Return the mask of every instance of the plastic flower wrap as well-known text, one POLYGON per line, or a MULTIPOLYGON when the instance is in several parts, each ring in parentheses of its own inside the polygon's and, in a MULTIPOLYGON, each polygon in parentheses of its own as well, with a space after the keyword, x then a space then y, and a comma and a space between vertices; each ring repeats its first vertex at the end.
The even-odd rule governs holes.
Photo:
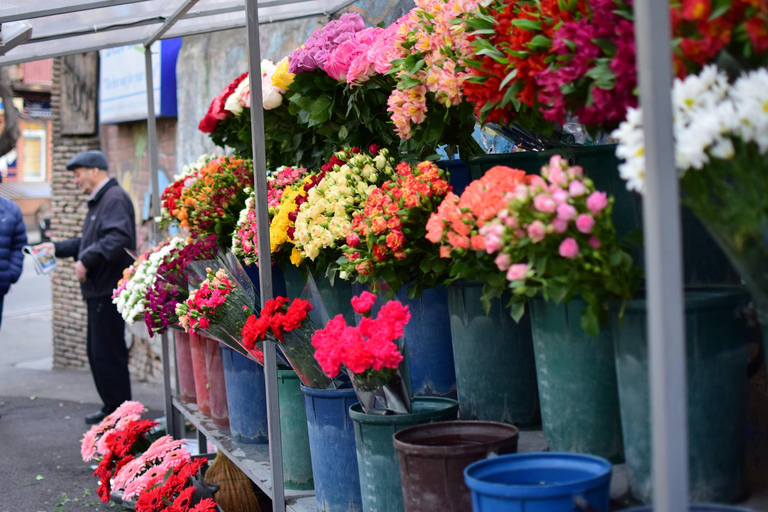
POLYGON ((176 310, 181 326, 188 332, 195 334, 201 333, 225 344, 242 354, 252 358, 263 364, 263 355, 260 349, 248 350, 244 347, 241 332, 249 316, 255 312, 257 294, 251 282, 232 253, 212 261, 193 262, 190 266, 190 294, 186 301, 178 304, 176 310), (203 279, 198 285, 194 284, 196 276, 203 279))
POLYGON ((191 457, 185 446, 185 440, 175 440, 170 436, 163 436, 152 443, 146 451, 123 466, 116 472, 112 486, 115 492, 121 493, 123 501, 132 501, 145 491, 163 482, 166 475, 175 468, 190 462, 191 457))
POLYGON ((144 312, 144 321, 151 336, 164 333, 170 326, 178 323, 178 318, 176 314, 176 305, 188 298, 188 285, 186 275, 186 269, 190 262, 197 260, 211 260, 218 254, 217 235, 210 235, 206 238, 192 243, 181 242, 180 247, 172 249, 166 258, 161 262, 156 271, 157 275, 153 285, 148 290, 145 297, 146 305, 144 312))
POLYGON ((587 334, 594 336, 598 333, 599 322, 607 323, 608 303, 614 299, 630 299, 633 295, 638 274, 631 257, 619 244, 611 217, 613 198, 595 188, 593 183, 578 166, 570 167, 565 159, 556 155, 542 169, 542 177, 532 176, 526 183, 517 185, 512 193, 506 195, 505 204, 479 231, 486 253, 493 257, 498 270, 504 273, 512 292, 512 316, 519 321, 529 299, 540 294, 547 300, 556 302, 567 301, 577 294, 588 304, 581 317, 582 327, 587 334))
POLYGON ((359 282, 373 282, 384 280, 395 292, 406 283, 415 282, 415 286, 411 287, 412 293, 417 294, 422 289, 436 286, 444 281, 447 262, 439 257, 438 249, 425 238, 428 220, 451 189, 445 172, 431 162, 423 162, 414 167, 403 162, 396 167, 397 174, 379 188, 374 188, 368 196, 362 212, 353 215, 352 230, 346 235, 344 251, 348 261, 341 263, 341 277, 356 276, 359 282))
POLYGON ((388 108, 397 133, 404 140, 415 138, 419 145, 433 149, 442 144, 457 145, 462 153, 471 154, 483 153, 472 137, 475 122, 471 117, 472 107, 463 101, 464 82, 472 74, 464 59, 470 52, 469 26, 461 22, 463 16, 478 5, 477 0, 418 0, 415 7, 399 23, 396 37, 389 39, 392 48, 384 53, 394 57, 389 73, 395 78, 397 86, 388 99, 388 108))
POLYGON ((268 338, 276 343, 290 365, 296 372, 302 383, 306 386, 318 389, 326 389, 332 385, 332 380, 325 375, 314 357, 314 350, 311 344, 312 336, 317 329, 309 314, 313 308, 312 302, 299 298, 293 300, 283 297, 276 297, 267 301, 261 312, 250 316, 242 330, 243 341, 246 348, 251 351, 258 344, 268 338))
POLYGON ((196 174, 196 179, 182 190, 178 198, 173 198, 173 204, 169 206, 169 210, 178 221, 181 228, 189 230, 190 239, 194 239, 210 234, 218 234, 220 244, 226 247, 231 243, 231 234, 247 198, 246 188, 253 186, 253 167, 250 161, 225 156, 210 161, 203 165, 196 174))
POLYGON ((376 186, 394 175, 394 159, 389 156, 388 150, 371 146, 370 153, 362 153, 356 148, 346 149, 335 154, 333 167, 316 186, 309 189, 306 201, 301 206, 295 222, 295 244, 302 257, 307 257, 322 268, 334 261, 340 256, 342 246, 347 235, 352 230, 352 219, 355 214, 362 212, 367 197, 376 186))
POLYGON ((411 400, 399 370, 403 360, 402 349, 397 342, 403 335, 404 328, 411 316, 408 307, 397 301, 390 301, 382 305, 376 318, 370 318, 370 311, 376 296, 365 291, 361 296, 351 299, 355 312, 363 316, 358 326, 348 326, 342 315, 338 315, 329 321, 324 328, 316 331, 312 338, 312 345, 315 349, 315 356, 323 371, 333 379, 344 369, 351 379, 357 395, 366 413, 379 414, 403 414, 411 411, 411 400))
POLYGON ((119 283, 112 296, 112 301, 117 307, 118 311, 127 323, 132 324, 138 320, 145 318, 145 311, 148 306, 147 294, 154 287, 159 266, 175 251, 184 246, 186 242, 183 238, 176 237, 149 250, 137 260, 131 268, 124 273, 124 277, 119 283))

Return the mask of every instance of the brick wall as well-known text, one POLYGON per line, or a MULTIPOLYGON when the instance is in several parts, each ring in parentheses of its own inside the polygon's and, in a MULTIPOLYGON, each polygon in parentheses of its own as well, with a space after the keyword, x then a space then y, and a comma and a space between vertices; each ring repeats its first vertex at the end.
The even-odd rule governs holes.
MULTIPOLYGON (((51 99, 53 132, 52 169, 52 191, 51 218, 52 237, 56 241, 79 236, 87 207, 81 192, 74 184, 72 173, 65 168, 66 162, 81 151, 99 149, 100 143, 98 137, 74 137, 61 135, 61 59, 55 59, 53 71, 53 87, 51 99)), ((74 262, 71 258, 59 260, 59 270, 53 274, 52 280, 53 302, 53 344, 54 350, 53 363, 55 368, 88 368, 85 343, 86 339, 87 313, 74 272, 74 262)))

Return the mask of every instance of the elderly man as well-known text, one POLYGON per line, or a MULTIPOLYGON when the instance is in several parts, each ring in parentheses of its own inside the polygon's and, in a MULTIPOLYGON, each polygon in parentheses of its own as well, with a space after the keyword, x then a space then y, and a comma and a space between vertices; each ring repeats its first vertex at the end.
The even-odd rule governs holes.
MULTIPOLYGON (((0 197, 0 322, 1 324, 4 297, 8 292, 11 285, 17 282, 21 275, 23 266, 23 257, 22 248, 27 242, 26 231, 21 212, 18 206, 10 200, 0 197)), ((2 175, 0 175, 0 183, 2 183, 2 175)))
POLYGON ((85 417, 86 424, 95 424, 117 408, 122 402, 131 398, 131 391, 128 367, 128 354, 124 337, 124 321, 110 298, 125 268, 131 265, 133 260, 125 249, 135 250, 136 241, 135 214, 131 199, 114 178, 109 178, 107 160, 101 151, 87 151, 77 155, 68 162, 66 168, 74 172, 74 181, 88 197, 88 212, 83 225, 81 237, 53 243, 40 244, 37 248, 53 252, 58 257, 72 257, 76 260, 75 273, 81 284, 81 291, 88 309, 87 353, 96 388, 103 402, 103 409, 85 417))

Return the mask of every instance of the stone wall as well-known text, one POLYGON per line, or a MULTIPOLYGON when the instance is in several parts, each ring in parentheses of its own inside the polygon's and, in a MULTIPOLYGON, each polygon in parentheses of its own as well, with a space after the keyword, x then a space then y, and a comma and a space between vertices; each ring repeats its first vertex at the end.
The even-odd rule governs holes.
MULTIPOLYGON (((57 241, 79 236, 87 207, 82 194, 73 181, 72 173, 65 168, 66 161, 82 151, 100 148, 100 142, 98 136, 64 136, 61 132, 61 111, 62 93, 61 88, 62 58, 56 58, 53 67, 53 87, 51 101, 53 130, 51 227, 53 240, 57 241)), ((87 313, 74 272, 74 261, 70 258, 59 260, 59 270, 52 275, 53 311, 53 363, 55 368, 88 368, 86 349, 86 339, 87 313)))

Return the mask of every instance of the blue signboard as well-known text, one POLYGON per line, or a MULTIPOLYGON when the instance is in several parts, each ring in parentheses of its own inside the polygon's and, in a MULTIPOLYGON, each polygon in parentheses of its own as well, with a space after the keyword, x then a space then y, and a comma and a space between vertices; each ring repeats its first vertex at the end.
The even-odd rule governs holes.
MULTIPOLYGON (((134 45, 103 50, 100 53, 100 75, 99 116, 100 122, 104 124, 147 119, 146 79, 144 46, 134 45)), ((155 112, 158 117, 173 117, 177 115, 176 89, 176 64, 181 44, 181 38, 158 41, 151 46, 152 58, 155 112)))

